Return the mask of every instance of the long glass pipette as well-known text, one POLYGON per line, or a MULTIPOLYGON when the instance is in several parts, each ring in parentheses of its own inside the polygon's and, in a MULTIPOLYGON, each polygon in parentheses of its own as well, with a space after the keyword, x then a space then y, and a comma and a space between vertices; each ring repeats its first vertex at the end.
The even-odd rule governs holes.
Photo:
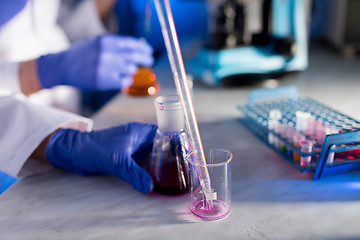
POLYGON ((177 91, 183 107, 185 118, 185 124, 187 128, 190 140, 190 144, 197 166, 199 179, 206 201, 210 207, 214 206, 212 200, 216 200, 216 194, 212 190, 204 152, 201 140, 197 122, 190 92, 187 79, 184 65, 177 36, 170 5, 169 0, 155 0, 156 9, 160 23, 163 37, 164 39, 166 48, 177 91))

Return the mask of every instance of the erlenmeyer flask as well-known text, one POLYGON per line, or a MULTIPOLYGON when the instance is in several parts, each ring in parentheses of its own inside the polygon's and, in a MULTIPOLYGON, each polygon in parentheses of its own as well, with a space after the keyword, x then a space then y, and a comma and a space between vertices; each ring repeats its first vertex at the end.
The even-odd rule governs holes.
POLYGON ((123 89, 123 92, 129 95, 134 96, 154 96, 158 93, 160 89, 160 85, 158 83, 156 79, 156 76, 151 68, 141 67, 139 67, 138 71, 133 77, 133 81, 132 85, 125 89, 123 89))
POLYGON ((181 194, 189 191, 189 176, 188 176, 184 159, 186 154, 189 152, 189 144, 187 140, 187 136, 184 129, 184 116, 181 104, 177 96, 160 96, 155 99, 154 104, 155 104, 158 127, 155 138, 152 153, 151 163, 149 172, 153 179, 154 183, 154 191, 162 194, 171 195, 181 194))

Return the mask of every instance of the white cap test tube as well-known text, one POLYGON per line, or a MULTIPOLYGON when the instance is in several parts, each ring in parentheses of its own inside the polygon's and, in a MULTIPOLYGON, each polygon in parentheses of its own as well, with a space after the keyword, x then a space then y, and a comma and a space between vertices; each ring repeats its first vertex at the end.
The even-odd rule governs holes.
POLYGON ((309 122, 311 118, 311 114, 307 112, 298 111, 297 110, 295 114, 296 116, 296 127, 295 125, 296 131, 300 132, 304 134, 307 134, 308 132, 309 124, 310 126, 309 122))
MULTIPOLYGON (((301 152, 304 153, 311 153, 313 148, 313 146, 315 142, 312 140, 302 140, 304 141, 300 141, 301 148, 301 152)), ((308 167, 310 164, 311 160, 311 156, 301 156, 300 163, 301 166, 304 167, 308 167)))
MULTIPOLYGON (((273 130, 274 132, 279 133, 279 126, 280 122, 279 122, 282 117, 281 111, 278 109, 272 109, 269 113, 268 128, 269 130, 273 130)), ((268 140, 269 144, 273 144, 277 147, 279 147, 279 139, 276 137, 271 133, 269 133, 268 140)))

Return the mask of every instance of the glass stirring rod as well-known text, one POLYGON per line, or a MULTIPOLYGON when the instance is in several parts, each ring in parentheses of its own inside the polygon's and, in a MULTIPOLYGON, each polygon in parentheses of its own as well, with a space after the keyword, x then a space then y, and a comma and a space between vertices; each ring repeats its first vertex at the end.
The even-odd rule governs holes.
POLYGON ((197 122, 190 92, 187 79, 184 65, 176 32, 175 26, 170 5, 169 0, 155 0, 155 5, 161 27, 162 33, 164 40, 176 87, 184 111, 185 119, 185 124, 189 134, 190 144, 196 164, 197 162, 198 175, 207 204, 211 207, 213 207, 213 200, 216 200, 216 193, 211 188, 209 173, 206 164, 206 160, 201 140, 197 122))

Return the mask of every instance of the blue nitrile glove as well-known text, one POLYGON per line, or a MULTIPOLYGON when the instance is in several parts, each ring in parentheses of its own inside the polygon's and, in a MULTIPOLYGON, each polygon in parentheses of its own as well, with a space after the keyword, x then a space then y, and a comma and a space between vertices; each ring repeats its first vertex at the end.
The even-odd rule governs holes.
POLYGON ((63 168, 74 173, 81 175, 86 175, 109 174, 119 177, 131 185, 140 192, 147 193, 153 191, 153 181, 149 174, 142 169, 137 163, 144 161, 151 150, 157 127, 157 125, 137 123, 127 123, 129 124, 103 130, 88 132, 81 132, 71 129, 61 129, 55 132, 48 144, 46 150, 46 157, 53 166, 63 168))
POLYGON ((50 88, 57 85, 68 85, 77 87, 86 90, 102 90, 119 89, 130 86, 133 80, 132 75, 137 72, 137 68, 139 65, 148 67, 152 65, 154 60, 152 55, 153 51, 152 47, 143 40, 137 39, 130 37, 124 37, 113 35, 103 35, 94 38, 85 40, 73 45, 70 49, 59 53, 42 56, 37 60, 37 67, 39 79, 44 88, 50 88))

